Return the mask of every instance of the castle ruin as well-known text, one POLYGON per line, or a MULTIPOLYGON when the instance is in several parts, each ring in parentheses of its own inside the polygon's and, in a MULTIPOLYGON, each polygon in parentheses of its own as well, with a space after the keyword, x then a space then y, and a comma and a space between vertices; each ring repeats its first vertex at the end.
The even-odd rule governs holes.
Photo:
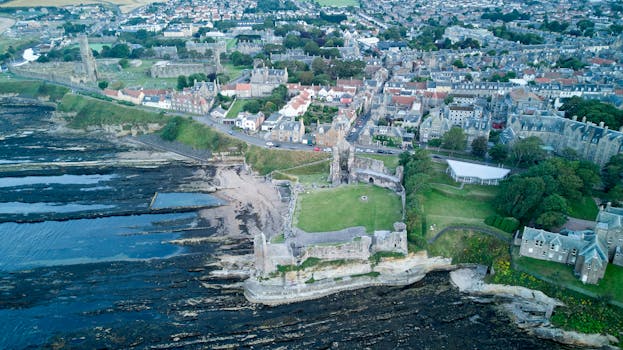
POLYGON ((403 173, 403 166, 398 166, 393 174, 390 170, 385 167, 383 161, 375 159, 357 156, 355 154, 355 147, 340 137, 338 143, 333 149, 333 157, 330 169, 329 181, 335 186, 342 184, 355 183, 355 182, 368 183, 381 187, 388 188, 400 193, 403 191, 402 181, 403 173))

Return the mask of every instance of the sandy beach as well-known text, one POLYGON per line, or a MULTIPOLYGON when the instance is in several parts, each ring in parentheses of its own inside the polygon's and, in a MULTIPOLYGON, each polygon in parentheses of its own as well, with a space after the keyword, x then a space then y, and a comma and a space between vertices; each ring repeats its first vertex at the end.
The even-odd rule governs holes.
POLYGON ((219 166, 214 177, 214 184, 217 190, 215 195, 227 201, 228 205, 200 212, 203 217, 222 221, 219 226, 219 235, 239 236, 243 233, 249 237, 253 237, 258 232, 264 232, 269 238, 282 232, 283 218, 287 210, 287 204, 280 201, 277 191, 271 182, 265 181, 263 177, 256 176, 241 166, 219 166))

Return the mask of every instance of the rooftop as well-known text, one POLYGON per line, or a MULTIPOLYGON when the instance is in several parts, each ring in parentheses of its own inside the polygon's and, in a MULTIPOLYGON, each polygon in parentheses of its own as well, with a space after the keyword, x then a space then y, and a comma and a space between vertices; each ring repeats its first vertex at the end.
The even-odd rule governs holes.
POLYGON ((487 166, 473 163, 462 162, 448 159, 447 162, 450 167, 455 174, 460 177, 472 177, 487 180, 501 179, 505 177, 510 171, 509 169, 487 166))

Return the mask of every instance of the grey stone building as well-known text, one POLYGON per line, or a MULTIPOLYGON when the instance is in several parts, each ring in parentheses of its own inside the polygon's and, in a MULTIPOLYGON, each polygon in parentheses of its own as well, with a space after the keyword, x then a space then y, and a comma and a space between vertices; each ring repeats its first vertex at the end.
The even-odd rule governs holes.
POLYGON ((525 227, 520 246, 520 255, 542 260, 553 261, 573 265, 575 273, 583 283, 597 284, 604 274, 609 262, 619 266, 623 266, 623 208, 614 208, 609 204, 602 208, 597 217, 595 229, 577 232, 564 230, 559 234, 533 228, 525 227))
MULTIPOLYGON (((580 157, 603 166, 614 155, 620 153, 623 148, 623 132, 611 130, 602 122, 598 125, 584 120, 568 119, 553 115, 546 111, 536 111, 532 114, 513 114, 508 117, 507 129, 512 129, 512 133, 508 130, 507 135, 513 135, 513 139, 535 136, 540 138, 546 146, 552 147, 556 153, 560 153, 567 148, 575 150, 580 157)), ((508 141, 513 142, 510 138, 508 141)))
POLYGON ((592 231, 582 231, 578 232, 570 231, 564 231, 560 234, 525 226, 520 248, 520 255, 537 259, 562 263, 574 266, 574 272, 580 279, 583 283, 597 284, 604 275, 608 262, 605 246, 599 236, 592 231))

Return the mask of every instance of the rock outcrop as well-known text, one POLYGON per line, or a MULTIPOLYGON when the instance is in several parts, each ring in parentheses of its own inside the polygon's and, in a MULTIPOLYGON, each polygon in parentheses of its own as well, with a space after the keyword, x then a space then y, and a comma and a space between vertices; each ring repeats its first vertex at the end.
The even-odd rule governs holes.
POLYGON ((565 305, 558 300, 550 297, 539 291, 532 290, 524 287, 495 284, 488 284, 483 281, 484 275, 478 273, 473 269, 458 269, 450 273, 452 283, 458 287, 460 291, 480 297, 487 296, 502 300, 501 306, 509 313, 518 326, 530 334, 540 338, 553 340, 563 344, 586 347, 618 349, 613 345, 619 341, 611 335, 593 334, 585 334, 559 329, 552 326, 549 321, 555 307, 565 305))

